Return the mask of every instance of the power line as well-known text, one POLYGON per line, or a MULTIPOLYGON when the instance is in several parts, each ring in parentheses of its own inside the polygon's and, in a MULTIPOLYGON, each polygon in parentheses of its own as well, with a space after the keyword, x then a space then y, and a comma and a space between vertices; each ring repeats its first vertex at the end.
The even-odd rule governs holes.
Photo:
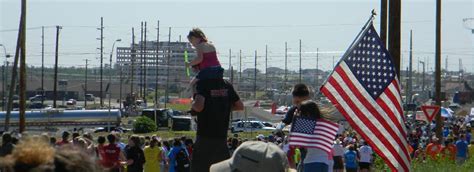
MULTIPOLYGON (((301 28, 308 27, 317 27, 338 26, 358 26, 361 24, 359 23, 340 23, 336 24, 315 24, 303 25, 305 24, 299 25, 298 24, 292 25, 291 24, 285 25, 221 25, 199 26, 197 27, 203 28, 288 28, 297 27, 301 28)), ((89 28, 94 29, 98 26, 88 25, 62 25, 63 28, 89 28)), ((406 24, 409 23, 430 23, 435 22, 432 20, 421 20, 417 21, 409 21, 401 22, 406 24)), ((105 26, 103 27, 110 28, 128 28, 131 26, 119 25, 111 25, 109 26, 105 26)), ((171 27, 179 29, 196 27, 197 26, 169 26, 171 27)), ((3 29, 5 30, 0 30, 0 32, 15 32, 19 30, 17 29, 3 29)), ((37 30, 41 29, 41 26, 34 26, 36 27, 31 27, 25 29, 27 30, 37 30)), ((53 26, 45 26, 45 28, 54 28, 55 26, 51 25, 53 26)), ((376 22, 373 24, 377 24, 376 22)))

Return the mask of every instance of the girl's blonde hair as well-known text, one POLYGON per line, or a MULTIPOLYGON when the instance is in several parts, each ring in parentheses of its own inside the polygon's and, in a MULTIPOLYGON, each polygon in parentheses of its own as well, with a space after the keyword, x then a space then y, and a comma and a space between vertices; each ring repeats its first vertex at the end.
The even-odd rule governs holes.
POLYGON ((192 37, 200 38, 202 42, 208 42, 208 39, 207 38, 201 29, 197 28, 193 28, 192 31, 191 29, 187 37, 189 40, 192 37))

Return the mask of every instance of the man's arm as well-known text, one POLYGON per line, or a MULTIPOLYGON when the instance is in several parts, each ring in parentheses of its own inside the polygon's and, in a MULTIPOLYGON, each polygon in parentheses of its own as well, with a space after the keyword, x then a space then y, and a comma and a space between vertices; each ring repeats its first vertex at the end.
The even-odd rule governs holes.
POLYGON ((196 112, 202 112, 204 108, 205 98, 205 97, 199 94, 196 94, 196 95, 192 103, 192 110, 196 112))

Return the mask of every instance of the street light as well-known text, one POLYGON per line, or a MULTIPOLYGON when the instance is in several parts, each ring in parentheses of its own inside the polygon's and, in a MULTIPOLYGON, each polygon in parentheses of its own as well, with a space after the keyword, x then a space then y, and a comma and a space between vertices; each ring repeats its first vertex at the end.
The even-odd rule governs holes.
POLYGON ((2 44, 0 44, 0 46, 2 46, 4 50, 5 57, 8 58, 12 56, 9 54, 7 54, 5 46, 2 44))
POLYGON ((6 77, 5 78, 6 73, 5 64, 9 63, 7 61, 7 59, 12 56, 8 54, 7 53, 5 46, 2 44, 0 44, 0 46, 2 46, 4 50, 5 57, 5 61, 3 66, 2 67, 2 110, 5 110, 5 96, 6 98, 5 93, 6 93, 5 91, 5 87, 7 84, 5 83, 6 77))
POLYGON ((118 39, 114 41, 111 51, 110 56, 110 63, 109 70, 110 68, 109 73, 110 71, 109 76, 109 83, 107 89, 109 90, 107 90, 109 98, 108 103, 109 107, 108 108, 108 130, 106 131, 110 131, 110 123, 111 107, 111 93, 110 89, 111 85, 112 69, 112 62, 113 52, 115 45, 116 42, 121 42, 121 39, 118 39))

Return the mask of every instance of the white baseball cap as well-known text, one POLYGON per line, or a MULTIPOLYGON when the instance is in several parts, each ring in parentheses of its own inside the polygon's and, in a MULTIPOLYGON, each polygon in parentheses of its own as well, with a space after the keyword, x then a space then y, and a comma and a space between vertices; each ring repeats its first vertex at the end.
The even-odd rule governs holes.
POLYGON ((247 141, 238 147, 231 158, 212 165, 210 168, 210 172, 246 172, 250 171, 267 172, 284 172, 289 171, 289 165, 286 154, 279 147, 272 143, 267 143, 259 141, 247 141))

